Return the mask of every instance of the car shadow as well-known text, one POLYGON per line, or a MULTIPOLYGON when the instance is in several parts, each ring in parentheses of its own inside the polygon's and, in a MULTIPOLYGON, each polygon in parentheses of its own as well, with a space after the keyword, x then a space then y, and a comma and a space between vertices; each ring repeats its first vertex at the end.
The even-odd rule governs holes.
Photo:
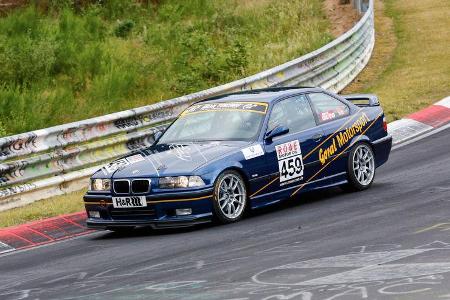
POLYGON ((283 200, 275 204, 252 210, 247 213, 250 218, 277 212, 281 212, 285 210, 296 208, 300 209, 305 206, 314 205, 318 203, 324 203, 327 201, 332 202, 338 200, 344 200, 346 195, 364 195, 364 193, 376 193, 380 190, 394 185, 392 183, 386 182, 374 182, 372 186, 367 190, 356 192, 349 192, 345 191, 339 187, 334 187, 312 191, 302 193, 295 197, 283 200))
POLYGON ((97 235, 91 238, 94 240, 122 239, 141 237, 164 236, 189 233, 194 231, 198 231, 204 229, 210 228, 215 226, 215 224, 211 222, 212 223, 207 223, 184 227, 162 228, 154 229, 148 226, 143 226, 134 228, 124 232, 115 232, 106 230, 104 231, 97 231, 105 233, 102 235, 97 235))
MULTIPOLYGON (((165 228, 154 229, 150 227, 138 227, 125 232, 120 232, 104 231, 104 234, 100 234, 92 237, 92 240, 125 239, 138 237, 165 236, 170 236, 180 234, 184 234, 217 228, 221 228, 234 230, 235 226, 245 225, 246 221, 254 220, 266 215, 280 213, 286 210, 298 209, 307 206, 328 201, 332 202, 337 200, 336 198, 346 199, 341 196, 356 194, 343 191, 340 187, 334 187, 321 190, 312 191, 303 193, 296 197, 284 200, 274 204, 246 212, 246 216, 242 221, 233 224, 223 225, 212 222, 185 227, 165 228)), ((381 188, 385 188, 391 184, 388 183, 374 183, 370 190, 355 193, 361 194, 369 192, 373 190, 375 193, 381 188)))

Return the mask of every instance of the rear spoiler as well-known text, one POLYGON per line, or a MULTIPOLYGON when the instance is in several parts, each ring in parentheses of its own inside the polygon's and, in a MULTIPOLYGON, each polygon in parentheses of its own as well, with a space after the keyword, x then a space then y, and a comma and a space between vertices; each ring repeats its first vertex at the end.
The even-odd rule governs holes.
POLYGON ((342 97, 356 105, 362 107, 371 106, 369 107, 375 106, 379 106, 380 104, 377 96, 372 94, 353 94, 349 95, 342 95, 342 97))

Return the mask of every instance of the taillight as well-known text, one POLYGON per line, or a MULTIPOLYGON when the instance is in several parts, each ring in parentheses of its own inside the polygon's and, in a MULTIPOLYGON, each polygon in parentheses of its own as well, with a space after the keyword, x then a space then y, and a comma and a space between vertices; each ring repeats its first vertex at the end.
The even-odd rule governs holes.
POLYGON ((387 133, 387 122, 385 116, 383 116, 383 128, 387 133))

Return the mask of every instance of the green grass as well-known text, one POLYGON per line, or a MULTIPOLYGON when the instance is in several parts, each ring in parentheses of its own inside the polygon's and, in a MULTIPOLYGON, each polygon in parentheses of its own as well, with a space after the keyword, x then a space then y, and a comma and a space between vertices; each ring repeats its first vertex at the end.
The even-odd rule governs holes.
POLYGON ((76 192, 65 195, 56 196, 21 207, 1 212, 0 213, 0 228, 22 224, 31 221, 39 220, 64 214, 67 214, 77 212, 84 210, 83 197, 85 190, 76 192))
POLYGON ((208 0, 124 1, 118 0, 98 1, 79 7, 73 7, 73 1, 41 1, 38 6, 31 5, 11 12, 0 20, 0 136, 4 136, 51 126, 141 106, 211 87, 250 75, 287 61, 316 49, 330 41, 333 37, 328 33, 329 24, 322 9, 322 0, 208 0))
POLYGON ((378 95, 389 121, 397 120, 408 114, 421 109, 450 95, 450 52, 449 48, 450 24, 450 2, 446 0, 385 0, 386 16, 392 20, 394 26, 390 29, 383 21, 376 23, 377 27, 386 27, 380 36, 381 44, 375 48, 374 57, 378 57, 373 63, 369 62, 368 71, 359 78, 359 80, 344 92, 354 92, 356 86, 363 87, 363 91, 374 93, 378 95), (382 71, 376 76, 365 76, 369 73, 377 73, 376 69, 382 71), (395 38, 390 38, 391 30, 395 38))

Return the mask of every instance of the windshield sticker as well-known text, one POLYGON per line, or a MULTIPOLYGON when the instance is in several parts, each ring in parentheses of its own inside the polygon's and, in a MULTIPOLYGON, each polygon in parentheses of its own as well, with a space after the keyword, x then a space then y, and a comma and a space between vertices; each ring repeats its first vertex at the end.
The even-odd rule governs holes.
POLYGON ((303 179, 304 168, 302 155, 299 140, 295 140, 289 142, 274 146, 277 154, 278 162, 280 177, 280 186, 292 183, 303 179))
POLYGON ((267 110, 268 105, 267 103, 251 102, 224 102, 220 103, 203 103, 195 104, 185 110, 181 115, 182 116, 197 113, 205 112, 226 111, 236 111, 251 112, 265 114, 267 110))
POLYGON ((246 160, 252 159, 260 156, 264 155, 264 151, 261 145, 259 144, 242 149, 243 150, 241 150, 246 160))

